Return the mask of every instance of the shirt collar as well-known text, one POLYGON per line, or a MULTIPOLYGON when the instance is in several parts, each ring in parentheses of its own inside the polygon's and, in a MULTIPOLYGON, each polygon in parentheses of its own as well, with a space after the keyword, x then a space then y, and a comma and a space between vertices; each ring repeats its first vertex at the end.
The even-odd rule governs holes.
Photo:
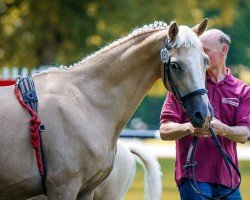
MULTIPOLYGON (((230 85, 234 85, 234 81, 233 77, 231 73, 231 70, 228 68, 226 68, 226 71, 227 73, 224 79, 217 84, 223 84, 225 82, 229 84, 230 85)), ((207 80, 214 83, 215 82, 211 79, 210 75, 206 72, 206 74, 207 80)))
POLYGON ((224 80, 226 82, 231 85, 234 85, 234 81, 233 77, 231 73, 231 70, 228 68, 226 68, 227 72, 227 74, 224 80))

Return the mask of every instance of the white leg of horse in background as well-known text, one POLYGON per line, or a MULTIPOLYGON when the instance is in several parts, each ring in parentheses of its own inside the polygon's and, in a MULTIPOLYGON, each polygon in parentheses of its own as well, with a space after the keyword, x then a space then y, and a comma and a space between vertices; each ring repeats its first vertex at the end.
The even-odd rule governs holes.
POLYGON ((138 143, 134 143, 125 144, 118 139, 117 148, 117 152, 113 169, 111 173, 101 184, 96 187, 94 194, 94 200, 122 200, 129 189, 134 179, 136 171, 136 160, 141 163, 144 169, 145 174, 144 181, 144 192, 146 200, 161 200, 162 186, 160 165, 156 157, 149 152, 144 146, 138 143))

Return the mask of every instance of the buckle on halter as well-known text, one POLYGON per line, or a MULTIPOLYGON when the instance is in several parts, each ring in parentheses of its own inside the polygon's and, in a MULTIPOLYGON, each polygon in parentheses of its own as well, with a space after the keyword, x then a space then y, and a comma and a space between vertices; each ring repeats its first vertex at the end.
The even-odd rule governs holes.
POLYGON ((165 48, 161 49, 161 50, 160 54, 162 62, 164 63, 168 63, 169 59, 169 53, 167 49, 168 48, 165 48))
POLYGON ((20 75, 18 75, 15 80, 15 85, 18 86, 21 80, 22 79, 20 75))
POLYGON ((185 169, 187 169, 195 167, 197 164, 197 162, 193 162, 195 163, 188 163, 182 167, 185 169))
POLYGON ((44 132, 45 128, 44 124, 40 124, 39 126, 39 130, 40 132, 44 132))

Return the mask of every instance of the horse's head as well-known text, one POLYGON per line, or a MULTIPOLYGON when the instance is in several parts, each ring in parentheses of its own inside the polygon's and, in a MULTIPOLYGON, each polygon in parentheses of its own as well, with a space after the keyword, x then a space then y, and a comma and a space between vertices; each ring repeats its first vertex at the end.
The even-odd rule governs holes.
POLYGON ((207 92, 205 88, 205 75, 206 67, 209 61, 208 56, 203 52, 202 45, 198 37, 200 35, 207 29, 207 19, 204 19, 201 23, 191 29, 186 26, 178 26, 174 21, 170 26, 168 30, 168 35, 161 53, 161 58, 164 64, 164 67, 162 71, 163 80, 164 84, 169 91, 173 93, 186 110, 193 126, 202 128, 205 123, 209 122, 213 114, 213 110, 208 99, 207 92))

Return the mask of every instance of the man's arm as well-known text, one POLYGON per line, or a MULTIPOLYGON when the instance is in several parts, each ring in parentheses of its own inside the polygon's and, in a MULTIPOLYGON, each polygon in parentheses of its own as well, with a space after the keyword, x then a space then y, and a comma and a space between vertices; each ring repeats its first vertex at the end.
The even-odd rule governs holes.
MULTIPOLYGON (((210 135, 210 134, 207 129, 203 130, 198 128, 193 128, 192 124, 190 122, 182 124, 169 121, 165 122, 163 122, 160 126, 160 135, 162 140, 175 140, 180 139, 185 136, 189 134, 200 137, 200 136, 204 136, 206 137, 210 135)), ((247 141, 250 130, 248 127, 244 126, 229 126, 225 124, 218 120, 218 119, 214 118, 211 123, 211 126, 214 130, 216 134, 223 136, 235 142, 244 143, 247 141)))
POLYGON ((191 123, 186 123, 182 124, 168 121, 166 122, 161 123, 160 128, 160 135, 162 140, 175 140, 180 139, 185 136, 189 134, 193 133, 194 129, 191 123))
POLYGON ((214 118, 211 123, 211 127, 214 129, 215 133, 216 133, 229 139, 235 142, 244 143, 247 141, 250 130, 247 126, 229 126, 225 124, 218 120, 219 119, 214 118))

